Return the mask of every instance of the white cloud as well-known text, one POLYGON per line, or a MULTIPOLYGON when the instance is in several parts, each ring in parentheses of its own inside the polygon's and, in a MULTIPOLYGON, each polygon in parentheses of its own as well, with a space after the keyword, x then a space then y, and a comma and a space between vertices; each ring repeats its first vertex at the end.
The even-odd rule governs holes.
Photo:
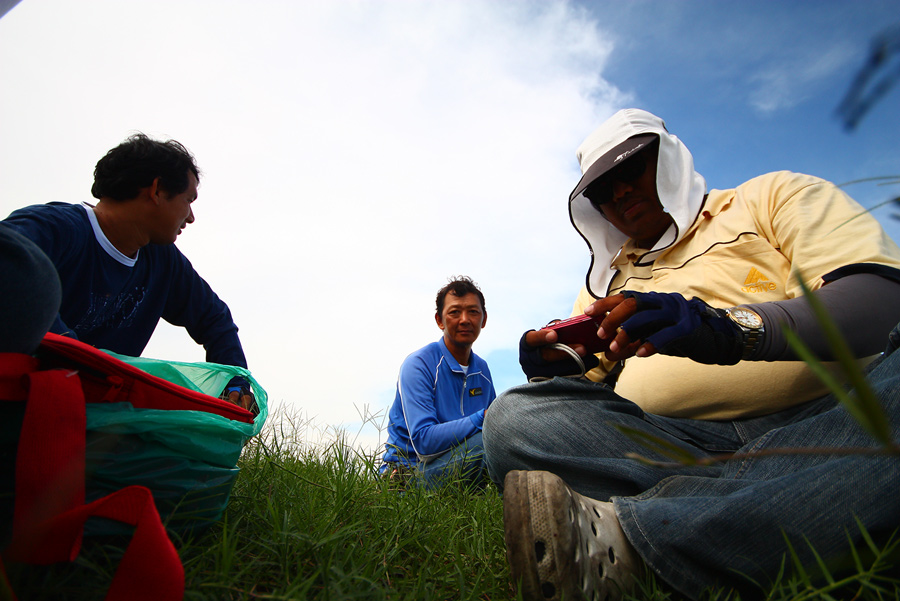
MULTIPOLYGON (((23 2, 0 21, 0 182, 0 212, 51 200, 88 201, 94 162, 133 130, 179 139, 194 152, 204 173, 194 223, 178 244, 235 314, 252 369, 276 403, 285 402, 328 425, 358 420, 358 407, 384 408, 391 402, 397 368, 405 355, 440 335, 433 323, 433 295, 451 274, 466 273, 482 285, 491 319, 475 349, 480 354, 515 346, 522 331, 568 312, 589 259, 585 247, 568 225, 566 198, 578 175, 573 149, 600 119, 630 100, 600 76, 612 48, 582 12, 563 2, 230 2, 161 0, 144 2, 42 0, 23 2)), ((204 354, 180 331, 164 327, 144 354, 182 360, 202 360, 204 354)))
POLYGON ((858 50, 845 42, 823 50, 819 48, 806 48, 801 55, 786 61, 780 56, 778 61, 755 73, 750 78, 749 104, 758 111, 765 114, 793 108, 810 99, 822 95, 822 84, 837 73, 846 68, 849 63, 858 56, 858 50))

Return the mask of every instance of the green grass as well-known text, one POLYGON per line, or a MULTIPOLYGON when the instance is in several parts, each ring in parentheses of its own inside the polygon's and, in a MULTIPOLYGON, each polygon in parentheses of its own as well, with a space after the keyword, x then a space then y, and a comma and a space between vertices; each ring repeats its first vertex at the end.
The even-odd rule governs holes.
MULTIPOLYGON (((502 524, 502 500, 494 486, 475 492, 454 483, 432 492, 413 487, 401 493, 374 475, 376 460, 341 442, 313 445, 294 442, 289 423, 286 432, 250 442, 240 460, 241 473, 222 521, 202 533, 186 536, 172 535, 185 567, 186 600, 299 599, 333 600, 344 599, 389 600, 452 599, 472 600, 515 599, 506 563, 502 524)), ((121 553, 122 541, 87 541, 76 564, 44 567, 7 565, 12 586, 21 600, 66 599, 103 599, 121 553)), ((766 598, 773 600, 851 599, 870 600, 900 599, 900 580, 886 569, 897 564, 897 541, 873 552, 859 553, 858 565, 847 575, 814 578, 802 570, 794 570, 788 557, 785 572, 766 598)), ((633 599, 681 599, 651 577, 635 591, 633 599)), ((709 598, 719 601, 738 599, 731 591, 714 591, 709 598)))
MULTIPOLYGON (((375 461, 338 442, 326 447, 289 444, 269 431, 268 442, 256 440, 246 446, 240 461, 241 473, 232 492, 231 500, 221 523, 195 536, 172 536, 185 568, 186 599, 507 599, 513 596, 506 566, 502 526, 502 502, 494 486, 477 493, 454 484, 432 492, 413 487, 401 494, 375 475, 375 461)), ((7 565, 13 588, 21 599, 102 599, 118 560, 121 541, 87 542, 75 565, 46 567, 7 565)))
POLYGON ((415 488, 400 494, 373 476, 373 459, 360 456, 338 443, 322 451, 291 450, 258 444, 248 447, 241 462, 246 472, 236 488, 223 528, 204 537, 205 541, 219 542, 214 553, 204 552, 184 561, 192 598, 246 598, 301 599, 471 599, 508 598, 509 594, 502 537, 502 506, 495 488, 476 494, 454 485, 432 493, 415 488))

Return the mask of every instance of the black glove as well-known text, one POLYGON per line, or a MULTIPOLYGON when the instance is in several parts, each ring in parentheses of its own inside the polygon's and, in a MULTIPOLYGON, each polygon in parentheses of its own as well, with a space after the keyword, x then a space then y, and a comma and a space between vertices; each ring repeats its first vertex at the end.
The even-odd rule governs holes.
MULTIPOLYGON (((520 338, 519 353, 519 361, 522 368, 529 380, 536 378, 551 378, 557 376, 568 376, 581 375, 581 368, 577 364, 575 360, 569 357, 558 361, 548 361, 543 358, 541 351, 543 347, 534 347, 527 344, 526 339, 527 331, 520 338)), ((592 354, 586 354, 582 359, 586 372, 600 365, 599 357, 592 354)))
POLYGON ((637 312, 621 325, 632 340, 639 340, 652 343, 659 353, 674 356, 686 357, 703 364, 733 365, 740 361, 743 350, 743 335, 739 327, 730 320, 724 310, 713 308, 699 298, 686 299, 678 293, 665 293, 624 291, 625 298, 634 298, 637 302, 637 312))

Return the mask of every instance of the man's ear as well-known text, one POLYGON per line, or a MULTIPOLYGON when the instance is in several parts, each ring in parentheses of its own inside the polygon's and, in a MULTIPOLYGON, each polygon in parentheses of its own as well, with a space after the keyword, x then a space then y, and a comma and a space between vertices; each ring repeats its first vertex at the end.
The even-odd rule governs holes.
POLYGON ((160 186, 160 177, 155 177, 152 182, 148 188, 148 194, 152 201, 156 204, 160 204, 163 199, 163 191, 160 186))
POLYGON ((436 323, 441 330, 444 330, 444 326, 440 314, 436 312, 435 315, 435 319, 436 323))
POLYGON ((483 328, 484 328, 487 322, 488 315, 485 309, 483 312, 483 320, 481 326, 483 328))

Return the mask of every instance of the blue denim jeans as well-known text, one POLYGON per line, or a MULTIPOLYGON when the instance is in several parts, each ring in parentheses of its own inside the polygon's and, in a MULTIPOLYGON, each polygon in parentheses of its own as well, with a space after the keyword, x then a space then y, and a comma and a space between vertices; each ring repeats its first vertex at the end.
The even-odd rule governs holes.
POLYGON ((424 464, 419 464, 416 469, 416 478, 421 480, 425 487, 431 489, 446 481, 462 481, 468 483, 479 484, 484 480, 486 469, 482 439, 483 433, 478 432, 468 438, 461 444, 451 449, 442 455, 424 464))
MULTIPOLYGON (((602 384, 559 379, 514 388, 497 398, 487 415, 483 432, 489 474, 498 485, 510 469, 547 470, 560 476, 575 490, 592 498, 612 501, 626 535, 649 567, 677 590, 695 600, 710 585, 745 589, 752 581, 765 588, 778 573, 789 540, 805 565, 815 565, 810 547, 827 560, 846 554, 849 536, 858 547, 862 539, 857 520, 878 540, 900 527, 900 457, 826 454, 765 456, 731 461, 712 467, 651 467, 624 457, 629 452, 664 461, 670 461, 612 428, 617 423, 657 436, 699 457, 721 452, 756 452, 779 448, 828 447, 873 447, 878 445, 830 395, 770 416, 723 422, 668 418, 647 414, 602 384)), ((900 344, 900 325, 893 330, 887 352, 869 368, 868 378, 887 412, 895 442, 900 438, 900 352, 893 352, 900 344)))

